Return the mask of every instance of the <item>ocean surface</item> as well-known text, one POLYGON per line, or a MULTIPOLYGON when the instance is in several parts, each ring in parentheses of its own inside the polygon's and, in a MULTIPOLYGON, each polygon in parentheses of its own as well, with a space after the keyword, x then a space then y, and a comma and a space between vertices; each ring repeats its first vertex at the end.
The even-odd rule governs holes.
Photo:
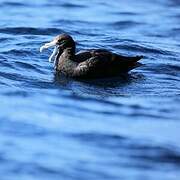
POLYGON ((102 0, 81 1, 53 0, 36 0, 32 1, 22 0, 0 0, 0 180, 180 180, 180 174, 180 0, 174 0, 114 0, 110 1, 102 0), (43 53, 39 53, 39 46, 53 39, 53 37, 64 32, 69 33, 77 42, 77 51, 94 48, 104 48, 123 55, 143 55, 142 66, 130 72, 127 76, 108 79, 79 81, 67 78, 55 76, 53 66, 48 60, 52 50, 48 50, 43 53))

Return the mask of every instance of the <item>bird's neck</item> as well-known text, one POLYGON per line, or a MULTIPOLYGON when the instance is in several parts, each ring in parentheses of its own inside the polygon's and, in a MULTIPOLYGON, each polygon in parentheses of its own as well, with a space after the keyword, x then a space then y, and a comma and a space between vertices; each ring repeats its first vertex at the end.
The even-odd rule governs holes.
POLYGON ((56 67, 57 69, 58 70, 64 73, 64 74, 72 76, 70 75, 72 75, 75 68, 77 67, 78 63, 74 61, 75 55, 75 48, 70 48, 72 47, 64 49, 62 54, 61 55, 59 59, 58 66, 56 67))
POLYGON ((63 54, 63 56, 64 58, 73 60, 75 55, 75 47, 71 47, 64 49, 63 54))

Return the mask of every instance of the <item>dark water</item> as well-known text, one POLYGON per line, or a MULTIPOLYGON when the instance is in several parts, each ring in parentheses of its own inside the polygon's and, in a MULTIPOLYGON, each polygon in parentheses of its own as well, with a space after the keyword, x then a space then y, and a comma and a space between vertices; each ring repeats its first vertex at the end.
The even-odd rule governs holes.
POLYGON ((57 180, 61 179, 70 180, 74 179, 81 180, 168 180, 180 180, 180 174, 180 36, 180 0, 141 0, 135 1, 127 0, 117 1, 93 0, 89 1, 43 0, 34 1, 16 0, 0 0, 0 7, 0 140, 0 180, 57 180), (78 43, 78 50, 92 48, 105 48, 118 53, 128 55, 144 55, 143 66, 131 72, 128 77, 94 81, 77 81, 70 79, 55 77, 52 64, 47 61, 51 51, 39 54, 39 46, 50 40, 56 35, 64 32, 71 34, 78 43))

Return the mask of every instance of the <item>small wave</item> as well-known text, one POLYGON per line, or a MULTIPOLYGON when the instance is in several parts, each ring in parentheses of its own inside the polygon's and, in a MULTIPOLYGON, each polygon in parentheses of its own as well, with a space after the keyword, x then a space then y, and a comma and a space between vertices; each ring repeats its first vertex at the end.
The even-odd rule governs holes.
POLYGON ((151 70, 157 72, 155 73, 166 74, 175 76, 179 76, 180 68, 180 66, 178 65, 164 64, 157 64, 156 67, 155 67, 151 70))
POLYGON ((5 7, 13 7, 11 8, 18 7, 23 7, 28 5, 23 3, 17 2, 4 2, 0 4, 1 6, 2 8, 2 6, 5 7))
POLYGON ((120 45, 113 45, 114 48, 123 49, 130 51, 139 52, 149 54, 157 54, 166 55, 170 55, 173 54, 169 51, 166 51, 159 48, 150 47, 132 44, 127 44, 129 45, 122 44, 122 41, 120 45))
POLYGON ((10 72, 9 73, 7 72, 0 72, 0 77, 1 77, 12 80, 22 82, 26 80, 26 78, 19 74, 10 72))
POLYGON ((0 66, 2 67, 6 67, 13 68, 13 66, 11 62, 10 64, 6 58, 2 58, 2 60, 0 57, 1 61, 0 62, 0 66))
POLYGON ((64 4, 60 5, 61 7, 70 8, 85 8, 87 6, 78 4, 68 3, 62 3, 64 4))
MULTIPOLYGON (((1 125, 0 130, 5 134, 7 134, 15 136, 24 136, 22 137, 28 136, 35 137, 42 136, 46 135, 46 131, 42 128, 37 125, 36 125, 29 123, 21 121, 12 121, 11 118, 7 118, 1 121, 1 125)), ((22 90, 14 90, 16 91, 6 92, 6 95, 11 96, 18 96, 25 97, 32 96, 32 93, 29 93, 22 90)))
POLYGON ((46 80, 47 81, 43 80, 40 80, 37 78, 33 80, 31 79, 27 80, 22 84, 26 87, 28 87, 36 89, 52 89, 56 88, 56 86, 50 82, 46 80))
POLYGON ((24 68, 25 69, 29 69, 37 71, 42 73, 44 72, 40 70, 35 66, 37 65, 29 64, 30 63, 16 61, 15 63, 14 61, 15 66, 24 68))
MULTIPOLYGON (((160 147, 142 146, 143 147, 139 146, 140 147, 136 147, 137 150, 135 155, 135 153, 131 154, 131 157, 136 158, 140 160, 140 159, 146 162, 162 163, 173 164, 179 166, 180 164, 180 155, 175 149, 171 149, 166 147, 160 147)), ((133 147, 129 147, 133 150, 134 149, 133 147)))
POLYGON ((12 91, 8 91, 2 94, 9 97, 29 97, 31 93, 26 92, 28 91, 19 90, 16 90, 12 91))
POLYGON ((67 136, 72 138, 79 139, 81 141, 87 142, 89 143, 93 143, 97 144, 95 143, 101 144, 101 143, 105 145, 111 146, 112 149, 113 144, 116 146, 121 145, 119 144, 127 140, 127 138, 123 136, 112 134, 95 133, 91 132, 93 133, 68 133, 67 136))
POLYGON ((180 32, 180 28, 173 28, 172 31, 172 35, 176 35, 179 36, 180 32))
POLYGON ((175 150, 177 149, 171 149, 171 147, 162 146, 158 146, 145 143, 140 140, 131 139, 123 136, 110 134, 103 134, 95 132, 93 133, 94 132, 90 133, 75 133, 69 134, 66 136, 73 138, 74 140, 74 138, 89 144, 89 143, 102 148, 109 149, 114 149, 114 152, 117 156, 117 154, 121 154, 123 150, 127 151, 126 155, 132 158, 133 161, 137 160, 135 159, 143 160, 143 161, 148 163, 150 161, 156 163, 162 163, 173 164, 179 166, 180 164, 180 154, 175 150))
POLYGON ((170 6, 171 7, 175 7, 175 8, 180 6, 180 1, 178 0, 172 0, 170 1, 169 1, 166 3, 168 7, 170 6))
POLYGON ((1 37, 0 39, 0 43, 7 43, 8 41, 13 39, 14 38, 9 38, 1 37))
POLYGON ((34 53, 30 51, 26 50, 10 49, 12 50, 8 50, 4 52, 2 52, 2 54, 6 54, 16 56, 21 56, 21 58, 24 57, 28 55, 33 55, 34 53))
POLYGON ((110 23, 110 25, 115 27, 118 28, 122 28, 120 29, 124 28, 128 28, 133 27, 144 24, 139 22, 133 21, 118 21, 110 23))
MULTIPOLYGON (((68 24, 77 26, 82 27, 84 27, 88 25, 89 27, 93 26, 102 25, 102 23, 100 22, 92 22, 81 20, 71 21, 73 20, 67 19, 61 19, 63 18, 55 20, 54 19, 53 23, 60 24, 68 24)), ((72 29, 72 31, 74 30, 76 29, 72 29)))
POLYGON ((113 10, 112 12, 108 12, 111 14, 125 17, 130 16, 135 16, 139 14, 136 12, 128 11, 130 12, 126 11, 119 11, 121 10, 117 11, 113 10))
POLYGON ((0 33, 8 34, 17 35, 54 35, 59 33, 63 33, 64 31, 60 29, 56 28, 41 28, 25 27, 7 27, 5 28, 0 28, 0 33))
POLYGON ((73 9, 74 7, 74 9, 79 8, 83 8, 87 7, 87 6, 80 4, 76 4, 68 2, 63 2, 65 3, 60 2, 56 3, 58 2, 52 2, 50 3, 46 3, 45 6, 48 6, 49 8, 49 6, 62 7, 69 9, 73 9))

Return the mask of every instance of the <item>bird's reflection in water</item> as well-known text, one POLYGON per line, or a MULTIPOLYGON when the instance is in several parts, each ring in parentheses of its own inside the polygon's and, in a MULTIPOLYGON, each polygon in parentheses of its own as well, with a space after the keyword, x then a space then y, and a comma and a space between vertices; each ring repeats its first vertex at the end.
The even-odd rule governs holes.
POLYGON ((145 78, 142 74, 135 72, 133 72, 129 74, 122 74, 121 76, 109 78, 101 79, 74 79, 66 77, 61 74, 57 73, 54 74, 54 84, 60 88, 61 89, 71 91, 74 95, 93 96, 100 98, 115 96, 126 96, 128 95, 127 91, 128 87, 132 86, 145 78))

